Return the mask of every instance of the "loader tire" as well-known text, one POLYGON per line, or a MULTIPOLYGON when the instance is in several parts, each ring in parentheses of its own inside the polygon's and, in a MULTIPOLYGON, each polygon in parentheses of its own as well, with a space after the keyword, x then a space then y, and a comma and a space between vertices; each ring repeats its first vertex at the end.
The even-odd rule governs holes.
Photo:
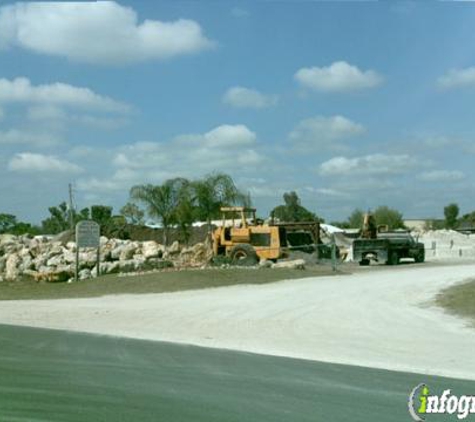
POLYGON ((233 265, 246 266, 250 266, 258 264, 258 258, 256 253, 254 249, 251 245, 247 244, 239 244, 234 246, 230 253, 230 256, 232 260, 233 265))

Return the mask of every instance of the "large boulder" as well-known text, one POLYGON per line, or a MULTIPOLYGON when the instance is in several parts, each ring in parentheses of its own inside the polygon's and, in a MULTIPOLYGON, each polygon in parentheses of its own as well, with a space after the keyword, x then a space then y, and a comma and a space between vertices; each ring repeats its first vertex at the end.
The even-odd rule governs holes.
POLYGON ((172 255, 180 253, 180 246, 178 241, 174 241, 167 249, 167 252, 172 255))
POLYGON ((49 267, 56 267, 64 264, 65 263, 64 260, 63 255, 56 255, 48 259, 46 265, 49 267))
POLYGON ((154 241, 146 241, 142 243, 142 255, 143 255, 145 259, 156 258, 160 258, 163 256, 164 248, 163 246, 154 241))
POLYGON ((1 234, 0 237, 0 247, 3 246, 11 244, 15 244, 17 241, 17 237, 13 235, 9 234, 1 234))
POLYGON ((276 263, 272 264, 271 268, 275 268, 300 269, 305 269, 305 260, 301 259, 295 259, 297 260, 280 261, 276 263))
POLYGON ((129 260, 133 258, 136 253, 138 246, 136 243, 130 243, 126 245, 125 244, 121 251, 119 256, 119 260, 122 261, 129 260))
POLYGON ((5 279, 11 281, 17 279, 19 275, 19 271, 18 267, 20 262, 20 258, 17 253, 12 253, 7 256, 5 270, 5 279))

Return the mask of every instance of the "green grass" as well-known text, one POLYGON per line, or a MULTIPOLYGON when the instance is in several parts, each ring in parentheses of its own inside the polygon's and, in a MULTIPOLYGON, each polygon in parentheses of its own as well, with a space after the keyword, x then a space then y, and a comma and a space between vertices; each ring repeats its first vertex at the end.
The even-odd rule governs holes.
POLYGON ((108 275, 75 283, 38 283, 29 279, 24 279, 9 283, 5 282, 0 283, 0 300, 41 299, 49 299, 95 297, 113 294, 128 294, 161 293, 200 289, 243 284, 261 284, 274 282, 287 279, 294 279, 335 274, 329 266, 319 266, 302 270, 278 269, 250 269, 240 268, 170 271, 164 271, 146 274, 124 276, 108 275))
POLYGON ((475 280, 473 280, 468 282, 450 287, 442 291, 436 298, 436 303, 451 313, 470 319, 471 319, 475 325, 475 280))

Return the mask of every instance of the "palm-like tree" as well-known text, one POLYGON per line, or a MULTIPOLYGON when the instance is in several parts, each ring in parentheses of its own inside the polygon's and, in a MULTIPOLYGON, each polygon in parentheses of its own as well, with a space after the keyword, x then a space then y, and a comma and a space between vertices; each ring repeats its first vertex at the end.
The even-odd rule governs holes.
POLYGON ((188 180, 181 178, 169 179, 161 185, 154 185, 150 184, 133 186, 130 191, 130 197, 134 200, 142 202, 146 207, 149 216, 159 218, 163 227, 163 241, 166 246, 168 243, 168 235, 169 227, 177 222, 177 210, 181 202, 183 188, 189 184, 188 180))
POLYGON ((234 183, 233 179, 229 175, 222 173, 214 173, 204 177, 203 179, 191 183, 193 194, 193 201, 196 206, 198 219, 207 221, 209 229, 211 226, 211 219, 220 217, 220 207, 238 204, 245 204, 247 200, 246 196, 240 192, 234 183))

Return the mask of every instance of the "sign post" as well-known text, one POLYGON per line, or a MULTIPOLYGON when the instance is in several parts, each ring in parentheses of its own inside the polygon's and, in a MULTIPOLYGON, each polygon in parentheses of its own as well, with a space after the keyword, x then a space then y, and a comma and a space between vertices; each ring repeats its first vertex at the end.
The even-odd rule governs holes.
POLYGON ((75 281, 78 281, 79 265, 79 248, 97 248, 97 276, 101 275, 100 274, 100 226, 95 221, 89 220, 84 220, 77 223, 76 228, 76 262, 75 281))

